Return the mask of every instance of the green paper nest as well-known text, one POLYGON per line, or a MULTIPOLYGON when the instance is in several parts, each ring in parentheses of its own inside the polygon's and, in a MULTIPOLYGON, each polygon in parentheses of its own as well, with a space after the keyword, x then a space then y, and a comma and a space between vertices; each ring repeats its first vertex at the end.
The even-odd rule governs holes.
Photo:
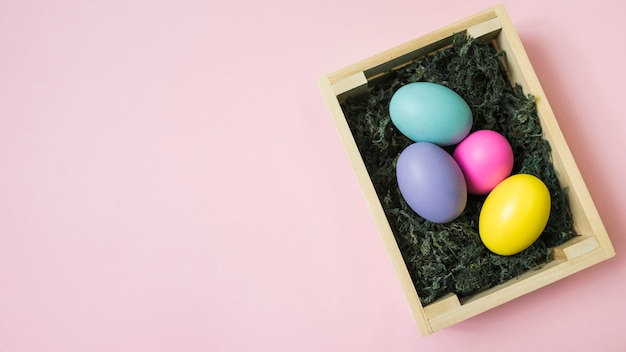
POLYGON ((498 52, 485 41, 472 39, 464 34, 455 34, 452 45, 394 71, 364 94, 349 98, 341 105, 409 271, 423 306, 452 291, 461 298, 477 293, 516 277, 525 271, 538 269, 549 260, 552 247, 563 243, 575 235, 566 193, 559 184, 550 156, 550 145, 543 137, 533 97, 524 93, 519 85, 511 86, 500 60, 504 53, 498 52), (429 81, 447 86, 462 96, 472 109, 474 119, 472 130, 487 129, 497 131, 506 137, 513 149, 515 160, 512 174, 525 173, 537 176, 546 184, 551 194, 551 213, 547 226, 538 240, 526 250, 514 256, 502 256, 491 253, 482 243, 478 233, 478 218, 485 196, 469 195, 466 208, 460 217, 448 224, 436 224, 425 220, 411 210, 401 196, 396 182, 395 167, 399 153, 412 142, 396 129, 389 117, 389 102, 394 92, 405 84, 419 81, 429 81))

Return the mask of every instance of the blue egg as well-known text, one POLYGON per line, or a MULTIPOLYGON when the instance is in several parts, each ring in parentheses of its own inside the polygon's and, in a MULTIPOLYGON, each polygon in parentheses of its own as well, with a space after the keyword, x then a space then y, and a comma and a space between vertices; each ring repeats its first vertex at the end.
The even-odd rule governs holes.
POLYGON ((456 144, 463 140, 470 132, 473 121, 471 109, 461 96, 452 90, 442 85, 429 82, 415 82, 403 86, 396 91, 391 99, 389 109, 391 120, 401 133, 415 142, 428 142, 443 146, 448 146, 456 144))

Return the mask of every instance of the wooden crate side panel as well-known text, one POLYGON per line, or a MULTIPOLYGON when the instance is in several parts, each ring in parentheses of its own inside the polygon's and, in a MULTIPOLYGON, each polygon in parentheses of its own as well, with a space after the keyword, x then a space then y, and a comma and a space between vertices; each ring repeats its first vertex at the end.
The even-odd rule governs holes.
POLYGON ((432 334, 432 330, 428 324, 424 311, 418 296, 416 290, 394 236, 379 200, 355 141, 330 80, 326 77, 321 77, 318 82, 326 103, 331 113, 335 125, 338 131, 347 154, 367 202, 370 211, 373 217, 382 240, 417 326, 422 335, 432 334))
POLYGON ((364 72, 370 77, 390 69, 401 64, 427 54, 437 48, 440 48, 448 44, 451 37, 454 33, 463 32, 468 28, 485 22, 496 17, 496 13, 492 7, 475 15, 466 18, 422 36, 353 64, 329 74, 328 78, 332 85, 359 72, 364 72))
MULTIPOLYGON (((390 53, 386 56, 393 57, 390 60, 376 65, 363 71, 353 72, 343 72, 341 78, 328 76, 335 92, 340 102, 344 101, 347 97, 364 93, 371 84, 374 84, 391 72, 409 64, 414 61, 451 45, 453 40, 454 34, 465 31, 469 35, 473 37, 489 41, 496 37, 500 31, 501 27, 497 18, 492 18, 487 21, 473 24, 471 27, 460 29, 455 27, 451 29, 445 28, 430 37, 436 40, 425 44, 421 47, 411 47, 415 41, 407 43, 391 50, 395 53, 390 53), (440 33, 445 33, 448 35, 442 38, 440 33), (347 76, 348 73, 352 73, 351 75, 347 76)), ((425 42, 430 39, 422 37, 420 39, 425 42)), ((367 64, 363 64, 362 67, 367 67, 367 64)))
POLYGON ((434 331, 447 327, 474 316, 512 300, 600 262, 604 260, 604 255, 595 236, 577 236, 577 237, 560 246, 554 248, 553 260, 545 264, 541 269, 528 271, 517 278, 467 298, 460 301, 456 295, 451 293, 424 308, 430 324, 434 331))
POLYGON ((558 260, 554 260, 546 264, 541 270, 533 271, 531 270, 517 278, 473 296, 461 302, 461 306, 457 309, 449 310, 429 319, 429 323, 434 332, 450 326, 508 302, 575 273, 605 260, 604 253, 599 247, 585 254, 566 261, 558 260))

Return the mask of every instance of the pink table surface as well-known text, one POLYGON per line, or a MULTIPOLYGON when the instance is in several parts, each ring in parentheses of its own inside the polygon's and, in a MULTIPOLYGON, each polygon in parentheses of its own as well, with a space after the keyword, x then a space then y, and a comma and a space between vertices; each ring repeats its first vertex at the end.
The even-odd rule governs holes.
POLYGON ((493 1, 328 1, 219 1, 215 0, 139 1, 3 1, 0 9, 0 351, 479 351, 503 349, 509 351, 617 351, 626 349, 626 286, 624 233, 626 228, 624 79, 625 75, 624 8, 621 1, 505 1, 506 8, 519 32, 618 253, 615 258, 428 337, 420 337, 316 82, 317 77, 494 5, 493 1))

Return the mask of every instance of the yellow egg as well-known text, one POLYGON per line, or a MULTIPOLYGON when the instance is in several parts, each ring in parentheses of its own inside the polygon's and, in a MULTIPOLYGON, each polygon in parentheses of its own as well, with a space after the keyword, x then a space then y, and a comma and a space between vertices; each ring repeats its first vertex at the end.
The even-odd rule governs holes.
POLYGON ((500 255, 511 255, 519 253, 531 245, 541 235, 548 221, 551 205, 550 194, 545 184, 537 177, 526 174, 516 174, 505 179, 492 190, 485 200, 479 216, 479 232, 482 241, 489 250, 500 255))

